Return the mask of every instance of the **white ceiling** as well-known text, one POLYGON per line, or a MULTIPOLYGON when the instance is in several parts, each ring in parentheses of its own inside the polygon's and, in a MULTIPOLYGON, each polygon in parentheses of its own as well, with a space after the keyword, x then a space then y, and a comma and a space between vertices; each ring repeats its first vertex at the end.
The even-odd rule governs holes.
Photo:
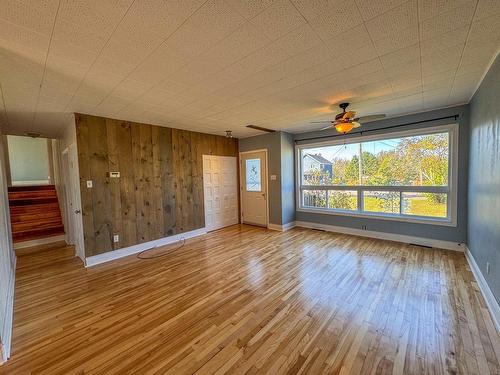
POLYGON ((48 0, 0 0, 0 81, 1 85, 0 118, 5 133, 38 131, 47 136, 58 136, 73 111, 219 134, 230 128, 236 136, 248 136, 258 132, 244 128, 247 123, 295 132, 318 129, 309 121, 330 118, 335 111, 329 107, 347 99, 360 115, 383 113, 391 116, 468 102, 500 45, 500 0, 358 0, 338 1, 316 0, 48 0))

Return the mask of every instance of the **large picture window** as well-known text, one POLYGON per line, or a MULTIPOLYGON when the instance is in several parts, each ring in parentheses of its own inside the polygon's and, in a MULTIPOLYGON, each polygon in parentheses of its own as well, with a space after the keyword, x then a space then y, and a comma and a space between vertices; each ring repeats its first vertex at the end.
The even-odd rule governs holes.
POLYGON ((426 222, 448 225, 455 225, 456 198, 454 182, 456 163, 455 148, 457 144, 457 124, 437 127, 372 136, 363 136, 341 140, 297 146, 298 168, 298 210, 320 212, 344 215, 373 216, 387 219, 426 222))

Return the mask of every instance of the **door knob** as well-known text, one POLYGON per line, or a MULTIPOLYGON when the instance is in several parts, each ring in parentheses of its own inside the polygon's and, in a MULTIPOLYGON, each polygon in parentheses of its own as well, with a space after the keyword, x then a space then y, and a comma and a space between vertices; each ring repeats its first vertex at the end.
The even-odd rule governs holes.
POLYGON ((81 212, 81 210, 75 210, 74 213, 76 214, 80 214, 81 212))

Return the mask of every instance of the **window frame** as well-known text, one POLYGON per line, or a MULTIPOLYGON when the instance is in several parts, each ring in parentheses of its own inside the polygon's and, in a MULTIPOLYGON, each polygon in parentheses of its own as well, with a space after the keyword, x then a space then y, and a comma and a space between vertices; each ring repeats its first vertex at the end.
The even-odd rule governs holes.
POLYGON ((295 167, 296 177, 296 203, 297 211, 302 212, 375 219, 447 226, 457 226, 457 200, 459 127, 457 123, 400 131, 386 132, 369 135, 357 134, 319 142, 296 144, 295 149, 296 163, 295 167), (448 175, 448 186, 381 186, 359 185, 355 186, 349 185, 324 185, 318 186, 302 185, 302 175, 301 150, 311 148, 347 144, 403 137, 428 135, 449 132, 448 175), (403 214, 393 214, 363 211, 363 191, 395 191, 400 193, 400 206, 402 208, 403 192, 447 193, 447 217, 443 218, 403 214), (357 205, 357 210, 344 210, 328 208, 318 208, 303 206, 302 190, 347 190, 358 191, 357 205))

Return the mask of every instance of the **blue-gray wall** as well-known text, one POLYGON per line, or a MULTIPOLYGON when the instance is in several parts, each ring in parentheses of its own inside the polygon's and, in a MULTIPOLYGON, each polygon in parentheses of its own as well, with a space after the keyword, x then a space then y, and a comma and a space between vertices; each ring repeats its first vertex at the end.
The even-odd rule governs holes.
POLYGON ((470 153, 468 209, 469 215, 468 224, 468 245, 469 249, 494 295, 497 301, 500 302, 500 57, 498 55, 470 104, 470 153), (486 262, 491 264, 490 274, 486 273, 486 262))
MULTIPOLYGON (((467 187, 468 179, 467 175, 469 136, 469 105, 455 107, 431 111, 373 122, 363 125, 363 129, 377 129, 389 126, 450 116, 458 114, 459 134, 458 186, 457 226, 455 227, 402 222, 368 218, 360 218, 349 216, 340 216, 318 213, 301 212, 297 211, 295 216, 297 221, 304 221, 360 229, 405 235, 463 243, 467 241, 467 187)), ((307 138, 337 134, 335 130, 295 134, 296 143, 305 144, 319 141, 306 141, 307 138)), ((400 127, 398 131, 420 128, 426 128, 441 125, 455 123, 454 119, 446 119, 400 127)), ((370 134, 386 133, 393 130, 380 130, 380 132, 370 132, 370 134)), ((356 137, 356 135, 346 135, 346 137, 356 137)))
POLYGON ((269 223, 280 225, 295 221, 295 203, 294 154, 294 143, 292 135, 284 132, 275 132, 260 135, 239 140, 239 148, 240 152, 262 149, 267 149, 268 153, 269 213, 269 223), (271 180, 271 175, 276 175, 276 180, 271 180))
POLYGON ((281 176, 282 224, 286 224, 295 221, 295 175, 294 160, 295 150, 293 137, 290 133, 281 132, 281 176))
POLYGON ((275 132, 273 133, 268 133, 252 137, 240 139, 239 142, 239 151, 242 152, 263 149, 267 149, 268 153, 268 185, 269 203, 269 223, 282 225, 282 219, 281 214, 282 210, 281 197, 282 197, 281 190, 281 132, 275 132), (277 176, 276 180, 271 180, 270 175, 275 175, 277 176))

